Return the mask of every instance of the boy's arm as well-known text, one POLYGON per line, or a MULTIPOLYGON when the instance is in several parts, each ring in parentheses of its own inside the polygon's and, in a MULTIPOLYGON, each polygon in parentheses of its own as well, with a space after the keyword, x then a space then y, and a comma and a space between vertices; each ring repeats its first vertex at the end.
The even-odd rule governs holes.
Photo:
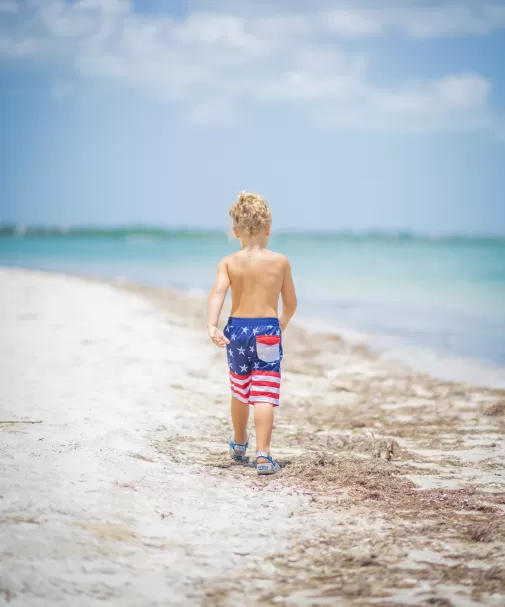
POLYGON ((289 261, 286 259, 285 263, 283 283, 281 291, 282 303, 282 312, 280 318, 280 326, 282 331, 284 331, 288 323, 296 311, 297 305, 297 298, 289 261))
POLYGON ((211 340, 219 347, 224 347, 230 342, 217 327, 224 302, 230 283, 225 259, 219 262, 217 268, 216 279, 208 297, 207 327, 211 340))

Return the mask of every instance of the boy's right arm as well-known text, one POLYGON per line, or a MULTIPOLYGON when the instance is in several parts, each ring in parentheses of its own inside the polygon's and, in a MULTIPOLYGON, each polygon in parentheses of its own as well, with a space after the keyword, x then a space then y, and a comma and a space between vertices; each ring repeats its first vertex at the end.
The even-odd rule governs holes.
POLYGON ((284 331, 288 323, 296 311, 297 305, 297 298, 290 265, 289 261, 286 258, 285 262, 283 283, 281 291, 282 303, 282 312, 280 318, 280 323, 281 331, 284 331))
POLYGON ((214 284, 208 296, 207 327, 209 336, 216 346, 224 348, 230 342, 226 337, 217 327, 224 302, 230 283, 225 258, 218 263, 214 284))

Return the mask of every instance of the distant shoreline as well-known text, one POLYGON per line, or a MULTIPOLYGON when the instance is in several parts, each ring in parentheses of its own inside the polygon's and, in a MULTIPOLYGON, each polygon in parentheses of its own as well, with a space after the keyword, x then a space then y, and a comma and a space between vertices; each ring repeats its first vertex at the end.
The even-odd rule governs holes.
MULTIPOLYGON (((0 225, 0 238, 15 238, 38 237, 65 238, 71 237, 94 238, 164 238, 179 237, 196 238, 201 237, 221 239, 226 237, 226 232, 221 230, 198 228, 167 228, 144 226, 125 226, 109 227, 47 226, 49 227, 16 225, 0 225)), ((505 235, 491 234, 427 233, 418 233, 405 230, 393 231, 371 229, 360 231, 343 230, 299 231, 277 231, 272 238, 279 240, 294 238, 301 239, 305 238, 358 240, 408 241, 432 243, 467 244, 476 243, 501 244, 505 243, 505 235)))

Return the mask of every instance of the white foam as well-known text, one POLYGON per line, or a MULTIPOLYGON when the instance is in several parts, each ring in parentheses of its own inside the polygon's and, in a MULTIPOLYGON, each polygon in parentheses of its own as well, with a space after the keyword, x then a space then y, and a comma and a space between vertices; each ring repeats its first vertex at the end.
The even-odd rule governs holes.
POLYGON ((379 354, 384 359, 405 364, 418 371, 426 372, 434 377, 449 381, 463 382, 478 386, 501 389, 505 389, 505 368, 491 362, 485 363, 481 361, 456 357, 444 356, 428 348, 412 346, 405 344, 400 337, 390 335, 374 333, 368 333, 334 323, 324 319, 305 316, 297 318, 296 325, 316 333, 324 333, 337 334, 347 341, 354 344, 364 343, 374 352, 379 354))

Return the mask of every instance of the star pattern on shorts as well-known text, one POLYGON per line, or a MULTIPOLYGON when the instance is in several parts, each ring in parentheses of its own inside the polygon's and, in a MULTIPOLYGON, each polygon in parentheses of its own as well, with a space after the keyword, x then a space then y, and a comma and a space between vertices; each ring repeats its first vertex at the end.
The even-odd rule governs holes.
POLYGON ((275 320, 273 325, 267 327, 264 323, 269 321, 260 319, 248 320, 236 324, 230 323, 225 325, 223 330, 230 341, 225 347, 230 379, 232 396, 243 402, 248 402, 252 399, 253 403, 259 399, 258 394, 274 405, 279 405, 280 370, 282 355, 281 334, 280 324, 275 320), (272 359, 275 350, 276 360, 272 359))

